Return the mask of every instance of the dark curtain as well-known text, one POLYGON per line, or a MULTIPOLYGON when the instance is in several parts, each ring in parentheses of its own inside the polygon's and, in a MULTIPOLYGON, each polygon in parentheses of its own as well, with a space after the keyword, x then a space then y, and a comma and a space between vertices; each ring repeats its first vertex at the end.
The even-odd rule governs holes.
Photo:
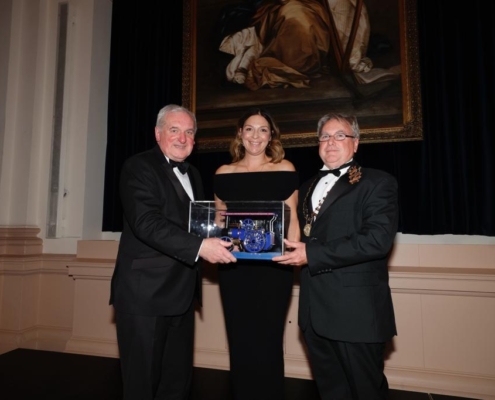
POLYGON ((106 155, 103 224, 103 231, 122 231, 122 211, 118 188, 120 169, 125 159, 134 154, 151 148, 155 144, 154 129, 158 112, 164 105, 171 103, 181 104, 182 38, 182 0, 148 0, 144 1, 130 0, 113 0, 112 16, 108 117, 108 133, 106 155))
MULTIPOLYGON (((418 15, 424 126, 425 138, 421 148, 420 179, 410 188, 407 180, 401 180, 401 187, 407 189, 410 195, 417 193, 415 197, 402 196, 402 229, 403 233, 426 234, 462 234, 495 236, 495 209, 494 205, 495 167, 493 156, 494 138, 495 48, 494 3, 477 0, 460 5, 445 1, 419 1, 418 15), (416 214, 418 221, 414 222, 409 213, 416 214)), ((408 167, 401 163, 399 171, 408 167)))
MULTIPOLYGON (((419 235, 456 234, 495 236, 495 209, 494 205, 495 165, 492 155, 494 149, 495 27, 492 21, 495 14, 495 3, 478 0, 458 6, 450 1, 418 1, 418 23, 424 134, 424 140, 417 142, 361 144, 356 158, 361 165, 386 170, 398 178, 400 193, 400 232, 419 235)), ((108 140, 103 231, 121 231, 122 219, 117 187, 119 169, 126 156, 153 146, 154 119, 159 108, 170 102, 180 102, 181 16, 181 2, 175 0, 165 2, 155 1, 147 3, 146 11, 137 1, 125 2, 114 0, 110 86, 108 140)), ((322 165, 315 147, 286 149, 286 157, 294 163, 299 172, 302 181, 312 176, 322 165)), ((212 153, 193 153, 189 160, 200 168, 209 198, 213 196, 211 184, 213 173, 220 164, 231 162, 227 152, 212 153)))

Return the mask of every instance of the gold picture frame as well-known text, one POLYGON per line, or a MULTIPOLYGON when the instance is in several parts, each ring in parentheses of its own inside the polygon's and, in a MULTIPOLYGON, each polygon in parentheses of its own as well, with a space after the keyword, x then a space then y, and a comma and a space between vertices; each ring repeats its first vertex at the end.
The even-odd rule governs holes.
MULTIPOLYGON (((291 83, 272 88, 262 87, 256 90, 249 90, 246 86, 228 81, 225 70, 236 56, 220 51, 218 45, 223 35, 230 40, 237 28, 225 23, 230 11, 235 9, 236 5, 249 3, 249 0, 184 0, 183 29, 183 54, 182 103, 197 115, 198 124, 197 149, 201 151, 219 151, 227 149, 235 131, 236 122, 245 110, 254 106, 265 108, 272 114, 280 127, 282 140, 285 147, 300 147, 316 145, 316 125, 319 118, 328 112, 337 112, 356 115, 361 127, 361 143, 395 142, 421 140, 423 136, 421 103, 416 1, 405 0, 337 0, 332 3, 344 2, 355 3, 348 41, 356 43, 364 13, 366 13, 369 32, 368 52, 373 49, 373 56, 362 54, 374 64, 370 71, 384 72, 384 78, 365 83, 371 73, 360 74, 350 70, 350 45, 348 51, 342 44, 336 22, 339 16, 333 14, 326 0, 297 0, 292 7, 326 7, 330 29, 328 40, 330 47, 323 61, 329 63, 308 78, 308 87, 293 87, 291 83), (230 28, 229 34, 221 25, 220 21, 230 28)), ((286 0, 276 6, 268 5, 280 13, 281 4, 292 3, 286 0)), ((239 24, 239 32, 252 28, 239 24)), ((267 15, 264 9, 261 15, 267 15)), ((255 26, 251 32, 257 32, 255 26)))

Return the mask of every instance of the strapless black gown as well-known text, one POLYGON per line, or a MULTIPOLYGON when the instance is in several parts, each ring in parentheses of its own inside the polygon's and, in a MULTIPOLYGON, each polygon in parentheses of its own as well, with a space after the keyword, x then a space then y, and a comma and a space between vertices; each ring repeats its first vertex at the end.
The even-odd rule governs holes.
MULTIPOLYGON (((234 400, 284 400, 284 378, 283 335, 288 305, 291 298, 293 282, 293 268, 280 265, 271 261, 239 260, 235 264, 219 266, 219 283, 226 324, 230 356, 230 377, 234 400)), ((268 172, 221 174, 214 176, 214 192, 222 201, 285 201, 299 186, 298 172, 282 171, 268 172)))

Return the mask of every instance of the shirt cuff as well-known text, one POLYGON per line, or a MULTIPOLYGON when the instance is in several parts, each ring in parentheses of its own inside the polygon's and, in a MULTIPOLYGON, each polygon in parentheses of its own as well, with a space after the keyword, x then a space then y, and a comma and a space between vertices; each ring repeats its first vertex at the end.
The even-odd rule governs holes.
POLYGON ((203 245, 204 241, 204 238, 203 241, 202 241, 196 257, 195 262, 197 262, 199 258, 199 254, 203 245))

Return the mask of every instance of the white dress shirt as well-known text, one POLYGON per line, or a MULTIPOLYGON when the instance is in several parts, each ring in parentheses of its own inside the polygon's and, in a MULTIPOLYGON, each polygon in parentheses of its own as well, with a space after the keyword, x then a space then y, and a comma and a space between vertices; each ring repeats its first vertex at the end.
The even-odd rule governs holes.
MULTIPOLYGON (((191 200, 194 201, 194 196, 191 184, 189 177, 187 173, 183 174, 181 173, 177 167, 174 167, 173 170, 178 179, 191 200)), ((169 159, 166 155, 165 157, 168 163, 169 159)))
MULTIPOLYGON (((183 174, 181 173, 177 167, 174 167, 173 170, 175 174, 179 180, 184 189, 188 195, 191 201, 194 201, 194 197, 192 188, 191 183, 189 177, 187 173, 183 174)), ((196 262, 199 258, 199 253, 202 247, 203 243, 202 241, 195 260, 196 262)), ((169 159, 166 155, 167 162, 169 162, 169 159)))
MULTIPOLYGON (((340 178, 346 173, 350 166, 340 169, 341 175, 338 177, 331 173, 329 173, 320 179, 316 185, 311 198, 313 210, 315 211, 315 215, 319 212, 315 210, 324 200, 331 189, 340 178)), ((329 169, 326 165, 320 170, 324 171, 329 169)))

